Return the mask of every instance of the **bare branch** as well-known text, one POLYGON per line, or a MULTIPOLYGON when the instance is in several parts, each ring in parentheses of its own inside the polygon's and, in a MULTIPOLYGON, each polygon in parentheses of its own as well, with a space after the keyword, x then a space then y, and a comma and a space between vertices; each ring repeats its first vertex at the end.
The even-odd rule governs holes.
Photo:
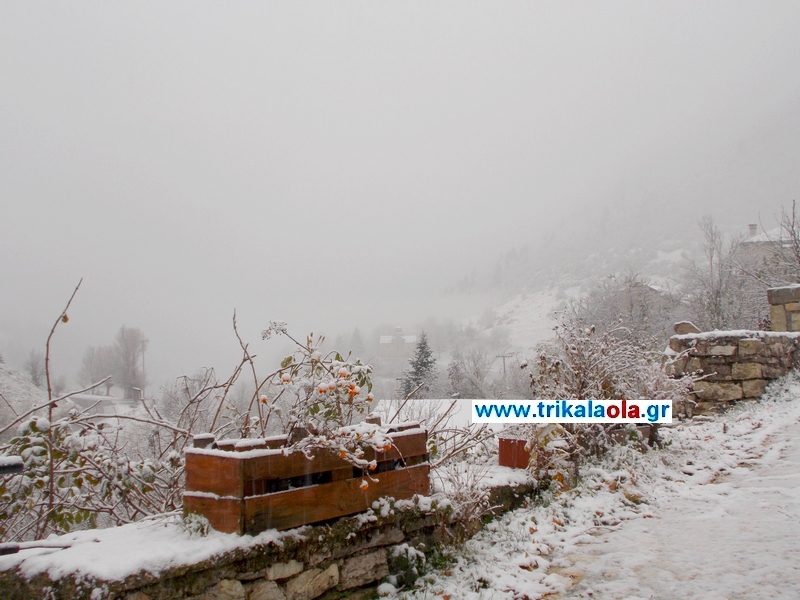
POLYGON ((80 390, 74 391, 48 401, 31 409, 23 414, 0 430, 0 435, 22 421, 27 417, 37 411, 47 408, 53 409, 51 408, 59 402, 77 394, 83 393, 92 389, 102 384, 110 378, 110 376, 102 380, 80 390))
MULTIPOLYGON (((175 426, 166 422, 142 418, 131 415, 115 414, 115 415, 104 416, 101 418, 125 419, 150 424, 165 428, 185 436, 191 437, 190 431, 175 426)), ((96 415, 87 415, 77 419, 77 421, 94 420, 98 418, 96 415)))

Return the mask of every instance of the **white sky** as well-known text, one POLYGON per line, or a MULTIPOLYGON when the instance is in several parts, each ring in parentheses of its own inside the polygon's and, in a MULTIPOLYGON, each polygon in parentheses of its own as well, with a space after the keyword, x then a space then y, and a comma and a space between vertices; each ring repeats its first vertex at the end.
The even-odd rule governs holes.
POLYGON ((0 352, 17 358, 42 342, 79 277, 86 277, 68 326, 60 334, 57 358, 65 371, 77 369, 85 345, 108 343, 121 324, 141 327, 151 340, 149 359, 163 378, 213 364, 227 368, 238 356, 228 322, 237 307, 243 334, 261 351, 258 333, 272 318, 286 320, 298 336, 310 330, 334 333, 380 322, 406 323, 435 312, 457 314, 460 310, 435 295, 459 276, 510 247, 554 231, 573 236, 604 207, 664 226, 691 228, 704 212, 733 227, 773 214, 800 195, 800 4, 796 2, 469 3, 459 2, 216 3, 2 3, 0 17, 0 352))

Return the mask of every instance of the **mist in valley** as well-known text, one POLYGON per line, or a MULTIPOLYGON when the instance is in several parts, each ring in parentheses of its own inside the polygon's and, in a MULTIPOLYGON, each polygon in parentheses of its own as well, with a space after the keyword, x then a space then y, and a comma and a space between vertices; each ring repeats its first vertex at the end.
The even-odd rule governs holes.
POLYGON ((381 355, 380 336, 427 334, 440 368, 441 394, 448 394, 446 369, 458 356, 479 372, 501 374, 504 360, 518 360, 551 333, 553 313, 612 276, 635 275, 663 290, 681 286, 690 259, 702 260, 704 239, 697 222, 709 214, 726 238, 748 234, 749 223, 771 231, 800 190, 800 37, 800 8, 795 3, 613 4, 508 3, 501 6, 463 3, 224 6, 212 4, 3 6, 0 12, 0 189, 3 198, 0 222, 0 352, 7 365, 21 372, 32 351, 43 351, 47 335, 79 280, 84 281, 52 345, 52 371, 76 388, 87 348, 111 345, 123 326, 141 331, 146 340, 146 394, 157 395, 177 377, 213 367, 224 377, 238 364, 242 352, 231 325, 235 310, 240 334, 267 373, 293 348, 284 338, 260 339, 271 321, 284 321, 297 340, 312 332, 327 336, 323 348, 349 351, 375 366, 381 396, 397 395, 407 358, 387 360, 381 355))

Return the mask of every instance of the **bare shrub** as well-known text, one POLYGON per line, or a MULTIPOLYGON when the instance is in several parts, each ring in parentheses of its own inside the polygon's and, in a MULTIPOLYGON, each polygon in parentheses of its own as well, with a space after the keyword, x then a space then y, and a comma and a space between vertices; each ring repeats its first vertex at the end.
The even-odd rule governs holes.
MULTIPOLYGON (((553 341, 540 346, 538 358, 532 366, 524 365, 529 374, 531 390, 534 398, 559 399, 668 399, 681 402, 686 395, 689 381, 670 379, 663 370, 661 355, 635 343, 622 326, 601 331, 586 322, 573 305, 560 317, 553 341)), ((580 465, 587 457, 603 455, 613 442, 611 432, 617 425, 595 424, 548 424, 524 426, 521 431, 528 440, 527 448, 531 454, 531 469, 537 479, 555 481, 562 485, 574 482, 578 477, 580 465)))

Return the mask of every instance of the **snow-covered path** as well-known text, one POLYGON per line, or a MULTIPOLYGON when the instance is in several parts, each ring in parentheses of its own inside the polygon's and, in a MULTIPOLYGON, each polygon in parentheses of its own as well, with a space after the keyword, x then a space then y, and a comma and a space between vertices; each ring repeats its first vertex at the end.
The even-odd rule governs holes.
POLYGON ((649 599, 702 598, 714 599, 755 598, 781 598, 796 600, 800 597, 800 424, 796 420, 766 439, 763 458, 754 460, 752 470, 736 472, 713 483, 696 487, 689 493, 662 503, 658 518, 629 520, 619 530, 601 535, 593 543, 580 546, 584 551, 566 556, 586 576, 562 597, 569 598, 649 599), (782 448, 778 456, 767 448, 782 448))
POLYGON ((641 453, 632 448, 618 447, 602 463, 586 468, 581 486, 563 493, 546 506, 534 505, 504 515, 458 549, 451 565, 427 575, 416 589, 399 594, 408 598, 491 599, 585 598, 617 600, 738 599, 800 599, 800 377, 794 376, 772 385, 762 402, 741 404, 723 417, 681 424, 662 433, 669 445, 666 449, 641 453))

